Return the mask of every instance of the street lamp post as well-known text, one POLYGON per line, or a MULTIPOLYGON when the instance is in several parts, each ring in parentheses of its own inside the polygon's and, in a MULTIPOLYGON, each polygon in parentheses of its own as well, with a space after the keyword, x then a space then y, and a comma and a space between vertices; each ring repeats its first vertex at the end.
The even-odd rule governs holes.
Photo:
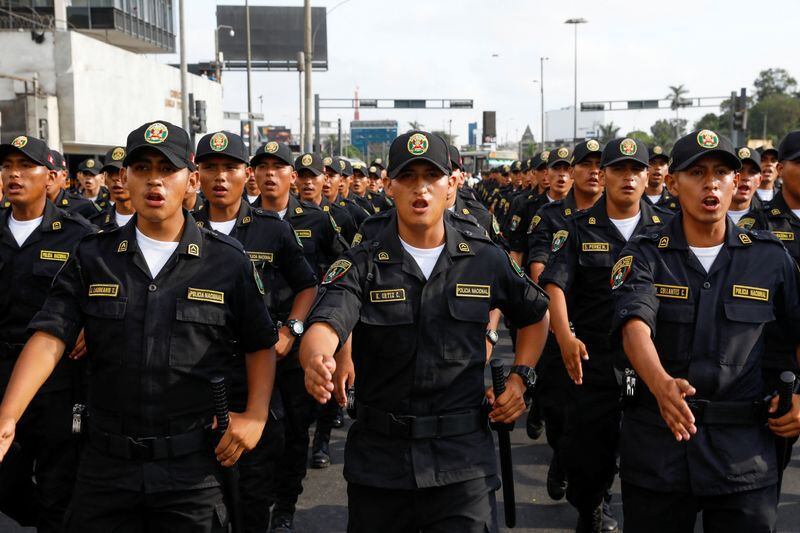
POLYGON ((247 114, 249 129, 249 135, 248 144, 249 154, 252 155, 254 151, 254 124, 252 110, 252 91, 251 74, 252 76, 251 61, 252 57, 251 50, 251 35, 250 22, 249 1, 245 0, 245 14, 246 36, 247 60, 246 66, 247 70, 246 76, 247 80, 247 114))
POLYGON ((544 97, 544 87, 543 66, 543 62, 550 59, 547 57, 540 57, 540 84, 541 106, 541 150, 539 151, 544 151, 545 147, 545 120, 544 97))
POLYGON ((587 23, 588 21, 582 18, 570 18, 565 21, 566 24, 572 24, 574 27, 574 90, 573 113, 573 142, 577 137, 577 29, 579 24, 587 23))
POLYGON ((221 83, 221 74, 222 66, 221 55, 219 47, 219 29, 228 29, 230 37, 235 37, 235 32, 233 27, 228 25, 219 25, 215 30, 214 37, 215 35, 215 80, 219 83, 221 83))

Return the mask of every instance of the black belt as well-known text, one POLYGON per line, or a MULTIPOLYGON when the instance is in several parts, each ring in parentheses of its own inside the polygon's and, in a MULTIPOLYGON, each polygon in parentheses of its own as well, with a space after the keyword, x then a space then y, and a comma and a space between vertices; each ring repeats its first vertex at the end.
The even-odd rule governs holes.
POLYGON ((462 435, 488 429, 486 411, 478 409, 454 414, 436 416, 423 416, 397 415, 378 410, 362 404, 357 404, 356 409, 358 423, 371 430, 386 436, 409 439, 428 439, 450 437, 462 435))
POLYGON ((19 355, 25 345, 24 343, 14 343, 0 342, 0 360, 7 360, 16 359, 19 355))
POLYGON ((765 423, 767 416, 767 404, 761 401, 749 402, 727 402, 723 401, 713 402, 706 400, 688 399, 687 403, 695 418, 695 423, 699 425, 759 425, 765 423))
POLYGON ((118 458, 151 461, 184 456, 204 449, 211 450, 210 432, 205 429, 200 429, 185 433, 168 436, 136 438, 131 436, 110 434, 94 428, 90 424, 88 435, 91 444, 110 455, 118 458))

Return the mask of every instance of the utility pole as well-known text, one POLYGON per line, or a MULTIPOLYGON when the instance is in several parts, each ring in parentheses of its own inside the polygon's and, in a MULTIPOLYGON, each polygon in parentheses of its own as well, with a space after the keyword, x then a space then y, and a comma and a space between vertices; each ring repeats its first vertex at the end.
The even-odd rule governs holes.
POLYGON ((314 98, 314 138, 311 150, 314 151, 322 151, 322 141, 320 133, 319 101, 319 95, 315 93, 314 98))
POLYGON ((298 85, 299 107, 299 137, 298 144, 303 151, 305 145, 304 136, 304 119, 303 104, 304 106, 303 97, 303 77, 305 56, 303 51, 298 51, 298 85))
POLYGON ((338 118, 338 146, 337 155, 341 157, 343 153, 342 126, 342 122, 341 118, 338 118))
POLYGON ((179 0, 179 21, 180 43, 180 71, 182 128, 188 132, 190 129, 188 89, 186 54, 185 18, 184 0, 179 0))
POLYGON ((547 57, 540 57, 540 83, 541 105, 541 137, 540 141, 541 145, 541 150, 539 151, 544 151, 545 147, 545 120, 544 97, 544 87, 543 66, 543 62, 550 59, 547 57))
POLYGON ((303 150, 309 152, 313 150, 312 143, 312 98, 313 94, 312 89, 312 56, 313 52, 312 47, 312 17, 311 0, 304 0, 305 51, 305 124, 304 128, 305 134, 305 140, 303 150))
POLYGON ((252 108, 251 57, 251 33, 250 22, 249 1, 245 0, 246 41, 247 55, 247 76, 247 115, 249 127, 249 153, 251 156, 254 152, 254 128, 252 108))
POLYGON ((566 24, 570 24, 574 26, 574 90, 573 113, 573 143, 577 138, 577 111, 578 113, 577 104, 577 29, 579 24, 587 23, 588 21, 582 18, 571 18, 565 21, 566 24))

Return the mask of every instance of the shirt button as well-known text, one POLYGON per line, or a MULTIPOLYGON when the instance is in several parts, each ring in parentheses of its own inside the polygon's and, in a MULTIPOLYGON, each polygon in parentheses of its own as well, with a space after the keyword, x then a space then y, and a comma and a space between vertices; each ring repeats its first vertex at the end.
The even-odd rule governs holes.
POLYGON ((151 292, 155 292, 157 289, 157 285, 153 283, 148 286, 148 291, 151 292))
POLYGON ((705 289, 710 289, 711 287, 711 283, 707 281, 705 282, 704 282, 702 286, 704 290, 705 289))
POLYGON ((628 312, 628 310, 626 309, 621 309, 620 312, 620 316, 625 317, 623 316, 627 316, 628 312))

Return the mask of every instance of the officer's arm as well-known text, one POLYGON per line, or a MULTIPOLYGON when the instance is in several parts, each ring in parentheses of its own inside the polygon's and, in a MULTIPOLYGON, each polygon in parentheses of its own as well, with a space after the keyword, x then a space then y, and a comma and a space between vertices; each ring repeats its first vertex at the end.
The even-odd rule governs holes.
POLYGON ((533 281, 538 283, 541 274, 544 270, 546 265, 544 263, 536 262, 531 262, 529 268, 530 276, 533 281))
POLYGON ((335 353, 339 344, 339 336, 332 326, 325 322, 316 322, 309 327, 305 334, 301 343, 299 354, 300 363, 305 373, 305 385, 309 394, 322 404, 327 403, 334 391, 333 374, 336 369, 335 353))

